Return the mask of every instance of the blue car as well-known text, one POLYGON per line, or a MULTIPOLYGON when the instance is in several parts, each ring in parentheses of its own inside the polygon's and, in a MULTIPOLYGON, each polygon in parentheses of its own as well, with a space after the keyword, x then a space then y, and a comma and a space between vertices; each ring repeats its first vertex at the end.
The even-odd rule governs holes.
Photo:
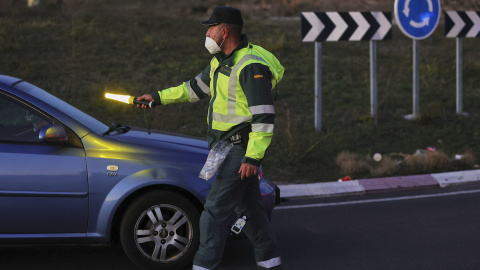
MULTIPOLYGON (((206 141, 198 138, 126 126, 119 124, 106 125, 41 89, 21 79, 0 75, 0 244, 51 243, 81 243, 88 244, 120 242, 127 256, 137 265, 145 268, 166 269, 180 269, 191 263, 199 242, 199 217, 214 178, 208 181, 197 178, 209 152, 206 141)), ((278 186, 259 176, 265 210, 269 216, 279 201, 279 191, 278 186)), ((232 215, 232 225, 236 217, 232 215)))

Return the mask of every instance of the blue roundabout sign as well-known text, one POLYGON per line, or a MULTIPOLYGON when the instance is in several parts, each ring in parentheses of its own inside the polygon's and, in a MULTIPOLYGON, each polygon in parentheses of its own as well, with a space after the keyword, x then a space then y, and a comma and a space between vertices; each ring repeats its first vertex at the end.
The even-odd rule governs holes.
POLYGON ((413 39, 424 39, 433 33, 438 24, 440 16, 440 0, 395 0, 395 15, 399 27, 404 34, 413 39))

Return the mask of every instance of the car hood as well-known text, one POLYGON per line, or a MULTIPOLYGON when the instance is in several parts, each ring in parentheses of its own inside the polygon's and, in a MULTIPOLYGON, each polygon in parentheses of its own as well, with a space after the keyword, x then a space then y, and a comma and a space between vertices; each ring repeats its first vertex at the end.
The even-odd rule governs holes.
POLYGON ((207 155, 209 151, 208 145, 206 139, 201 138, 187 135, 156 130, 146 129, 136 127, 132 127, 131 130, 126 133, 122 134, 118 134, 114 136, 116 139, 136 144, 144 145, 149 147, 153 147, 157 145, 172 144, 177 145, 180 147, 191 147, 192 151, 199 152, 203 152, 207 155))

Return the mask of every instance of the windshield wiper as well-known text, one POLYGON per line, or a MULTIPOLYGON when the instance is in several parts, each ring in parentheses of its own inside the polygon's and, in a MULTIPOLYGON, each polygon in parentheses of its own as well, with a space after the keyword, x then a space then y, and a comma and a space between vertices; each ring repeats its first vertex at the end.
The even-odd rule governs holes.
POLYGON ((118 134, 123 134, 127 132, 131 129, 129 126, 127 126, 117 123, 112 123, 106 132, 103 133, 102 136, 108 135, 112 132, 114 131, 118 134))

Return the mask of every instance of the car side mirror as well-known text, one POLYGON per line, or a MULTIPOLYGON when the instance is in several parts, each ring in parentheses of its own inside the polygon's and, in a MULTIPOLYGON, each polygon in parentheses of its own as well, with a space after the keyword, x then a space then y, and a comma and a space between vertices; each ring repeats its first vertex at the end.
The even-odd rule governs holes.
POLYGON ((45 125, 40 128, 39 136, 39 140, 42 141, 51 143, 60 142, 67 142, 68 140, 68 136, 65 130, 62 126, 53 124, 47 124, 49 125, 45 125))

